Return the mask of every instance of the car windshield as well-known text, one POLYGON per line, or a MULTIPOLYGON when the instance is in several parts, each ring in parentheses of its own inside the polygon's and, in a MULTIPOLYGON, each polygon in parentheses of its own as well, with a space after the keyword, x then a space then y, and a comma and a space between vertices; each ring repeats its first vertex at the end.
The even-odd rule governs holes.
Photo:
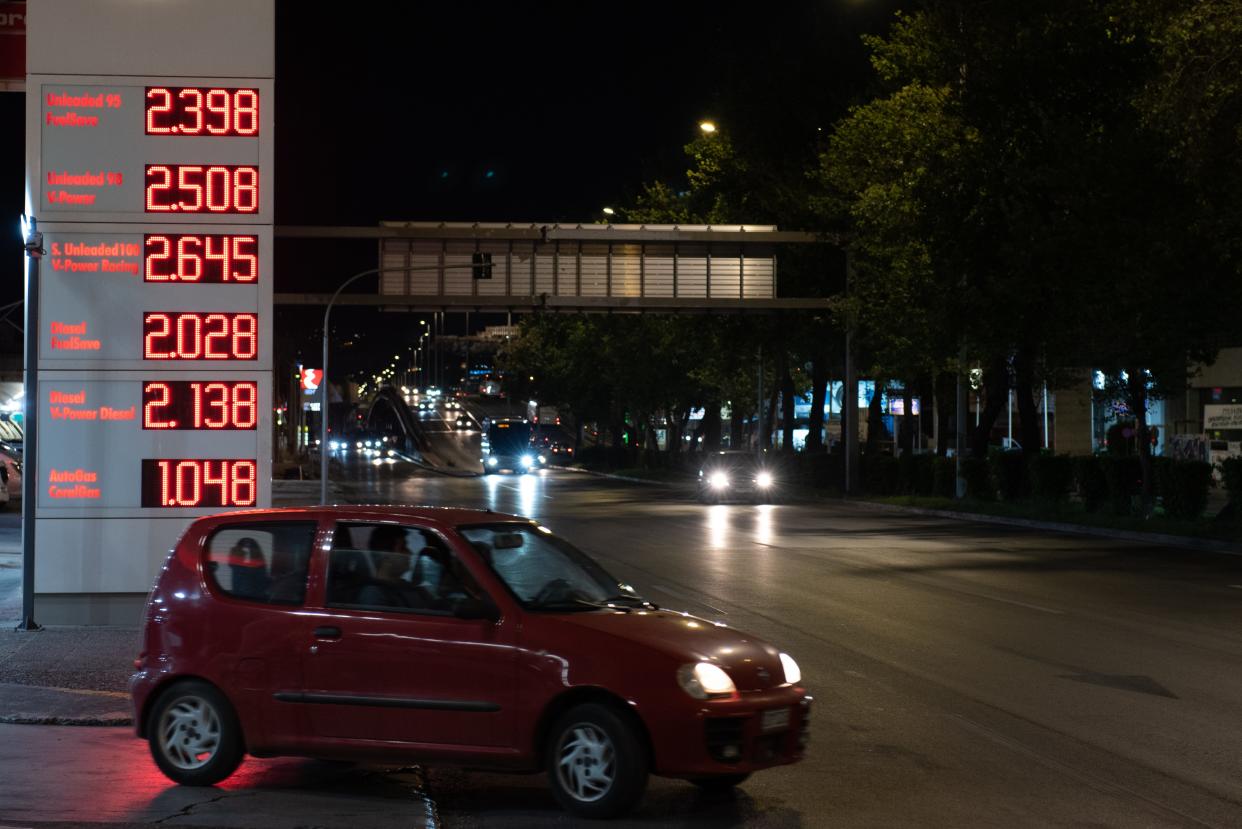
POLYGON ((523 606, 528 610, 547 611, 587 611, 610 607, 640 607, 646 604, 629 586, 619 582, 585 554, 541 527, 531 524, 504 523, 492 525, 463 527, 458 530, 480 554, 523 606))
POLYGON ((529 424, 503 422, 492 425, 487 434, 492 453, 512 453, 527 450, 530 446, 531 428, 529 424))

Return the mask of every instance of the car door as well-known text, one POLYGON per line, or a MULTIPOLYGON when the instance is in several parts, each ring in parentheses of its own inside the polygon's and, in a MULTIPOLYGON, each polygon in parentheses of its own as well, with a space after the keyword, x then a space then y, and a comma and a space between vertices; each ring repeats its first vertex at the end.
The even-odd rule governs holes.
POLYGON ((328 740, 397 741, 447 749, 458 747, 511 748, 514 740, 513 709, 516 702, 516 639, 514 621, 456 617, 452 604, 468 594, 480 600, 485 597, 443 537, 420 523, 339 522, 326 561, 324 610, 313 619, 304 660, 304 689, 299 697, 317 737, 328 740), (393 556, 407 557, 398 585, 391 581, 393 556), (405 537, 404 550, 391 550, 389 542, 395 529, 405 537))

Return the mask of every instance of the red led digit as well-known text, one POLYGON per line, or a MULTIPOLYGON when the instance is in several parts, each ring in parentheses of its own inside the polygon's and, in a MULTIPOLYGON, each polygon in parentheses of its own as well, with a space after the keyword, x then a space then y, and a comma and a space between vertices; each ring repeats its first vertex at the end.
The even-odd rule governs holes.
POLYGON ((197 135, 202 133, 204 128, 203 113, 203 94, 201 90, 190 88, 181 88, 178 93, 178 102, 181 106, 182 113, 192 117, 188 122, 183 116, 180 120, 178 132, 185 135, 197 135))
POLYGON ((212 469, 213 461, 207 459, 204 463, 204 474, 203 478, 205 486, 214 486, 218 488, 218 501, 220 505, 225 506, 230 505, 230 492, 229 479, 230 463, 226 460, 219 461, 218 475, 212 475, 212 469))
POLYGON ((213 420, 210 415, 204 415, 202 422, 207 429, 221 429, 227 427, 229 423, 229 389, 224 383, 208 383, 203 389, 203 395, 206 399, 206 405, 218 411, 219 418, 213 420))
POLYGON ((163 165, 149 165, 146 169, 146 212, 155 212, 170 211, 175 209, 175 203, 168 201, 161 202, 156 195, 162 192, 167 192, 171 195, 173 173, 170 167, 163 165))
POLYGON ((170 113, 173 109, 171 92, 166 88, 148 88, 146 92, 146 134, 168 134, 174 131, 171 126, 158 123, 160 115, 170 113))
POLYGON ((233 354, 236 359, 254 359, 257 355, 257 317, 252 314, 239 314, 234 319, 233 348, 233 354))
POLYGON ((144 316, 143 326, 144 330, 144 359, 172 359, 175 355, 169 352, 160 350, 157 346, 157 340, 168 336, 171 331, 171 316, 163 313, 149 313, 144 316))
POLYGON ((232 422, 235 428, 242 429, 254 429, 257 422, 257 383, 238 383, 233 387, 232 422))
POLYGON ((196 506, 202 501, 201 484, 201 470, 199 462, 192 460, 185 460, 177 464, 175 475, 175 490, 177 503, 182 506, 196 506), (189 486, 186 486, 186 472, 189 472, 189 486))
POLYGON ((204 188, 201 182, 192 181, 191 176, 196 177, 203 172, 203 167, 196 165, 182 165, 177 168, 177 188, 182 197, 178 204, 180 210, 191 212, 200 212, 203 207, 203 192, 204 188), (192 194, 193 202, 187 203, 184 197, 187 193, 192 194))
POLYGON ((258 94, 256 90, 248 89, 240 89, 235 92, 233 97, 234 115, 234 127, 238 135, 251 136, 258 134, 258 94))
POLYGON ((161 272, 156 263, 171 261, 172 256, 171 252, 172 244, 169 237, 160 235, 148 235, 144 239, 145 257, 144 281, 169 281, 175 278, 173 271, 161 272))
POLYGON ((205 346, 206 358, 211 359, 228 359, 230 355, 228 347, 231 335, 231 328, 229 316, 219 313, 207 315, 206 324, 207 329, 205 346), (211 330, 213 323, 218 323, 218 330, 211 330))
POLYGON ((231 500, 233 506, 251 506, 255 504, 256 464, 252 461, 237 461, 233 464, 232 475, 231 500))
POLYGON ((196 314, 181 314, 176 317, 176 340, 178 359, 198 359, 202 353, 203 343, 203 320, 196 314))
POLYGON ((159 382, 144 383, 143 394, 144 398, 143 413, 143 429, 174 429, 178 426, 176 420, 161 420, 156 410, 170 405, 172 392, 168 384, 159 382))
POLYGON ((230 133, 231 127, 231 97, 226 89, 210 89, 206 94, 206 108, 209 116, 219 116, 218 121, 215 125, 209 117, 207 123, 207 132, 213 135, 226 135, 230 133))
POLYGON ((253 167, 238 167, 234 171, 233 201, 235 212, 242 213, 256 212, 258 205, 258 170, 253 167))
POLYGON ((196 282, 201 278, 203 270, 203 256, 193 250, 201 245, 201 238, 194 236, 180 236, 177 242, 177 270, 176 274, 178 279, 189 282, 196 282))
POLYGON ((229 212, 231 205, 231 175, 228 168, 221 166, 212 166, 206 170, 206 203, 208 211, 217 212, 229 212))
POLYGON ((161 506, 175 506, 175 501, 170 497, 169 474, 170 463, 167 461, 158 461, 159 475, 160 496, 159 501, 161 506))
POLYGON ((219 263, 219 279, 212 278, 210 281, 228 282, 231 268, 230 254, 231 250, 230 237, 224 236, 210 236, 204 236, 205 256, 209 263, 213 263, 210 271, 214 277, 216 273, 214 263, 219 263))
MULTIPOLYGON (((249 236, 237 236, 232 238, 232 259, 239 264, 239 268, 230 275, 238 282, 257 282, 258 269, 257 246, 257 237, 249 236), (240 268, 243 262, 246 269, 240 268)), ((225 282, 229 279, 230 274, 226 273, 225 282)))

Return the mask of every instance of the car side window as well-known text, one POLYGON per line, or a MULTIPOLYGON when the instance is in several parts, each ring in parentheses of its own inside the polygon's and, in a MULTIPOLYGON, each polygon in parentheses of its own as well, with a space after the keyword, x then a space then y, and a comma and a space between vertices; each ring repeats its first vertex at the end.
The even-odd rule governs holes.
POLYGON ((341 522, 336 528, 328 559, 327 606, 415 613, 450 614, 456 602, 468 597, 478 598, 481 594, 473 579, 438 534, 428 529, 408 525, 341 522))
POLYGON ((206 578, 214 589, 233 598, 268 604, 301 605, 305 599, 309 563, 317 525, 313 522, 265 522, 261 523, 241 523, 225 525, 216 530, 207 542, 203 562, 206 578))

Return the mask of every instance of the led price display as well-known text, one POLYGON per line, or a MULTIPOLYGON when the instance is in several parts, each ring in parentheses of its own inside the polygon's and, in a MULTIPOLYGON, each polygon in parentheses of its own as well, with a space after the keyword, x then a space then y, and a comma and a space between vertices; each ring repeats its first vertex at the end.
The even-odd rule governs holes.
POLYGON ((199 88, 194 87, 147 87, 145 109, 146 135, 211 136, 257 136, 259 131, 259 95, 256 89, 199 88))
POLYGON ((256 504, 257 463, 255 459, 201 459, 142 459, 141 464, 141 506, 145 508, 200 507, 250 507, 256 504))
POLYGON ((258 276, 258 237, 252 235, 176 234, 146 234, 144 238, 144 282, 234 283, 256 283, 258 276))
POLYGON ((143 312, 143 358, 147 360, 257 360, 258 347, 258 315, 254 313, 215 312, 211 313, 187 312, 143 312))
POLYGON ((258 168, 251 165, 218 165, 146 164, 145 169, 145 212, 162 212, 234 214, 257 213, 259 201, 258 184, 258 168))
POLYGON ((252 381, 230 382, 170 381, 143 381, 142 429, 147 430, 254 430, 257 424, 258 408, 258 385, 252 381))

